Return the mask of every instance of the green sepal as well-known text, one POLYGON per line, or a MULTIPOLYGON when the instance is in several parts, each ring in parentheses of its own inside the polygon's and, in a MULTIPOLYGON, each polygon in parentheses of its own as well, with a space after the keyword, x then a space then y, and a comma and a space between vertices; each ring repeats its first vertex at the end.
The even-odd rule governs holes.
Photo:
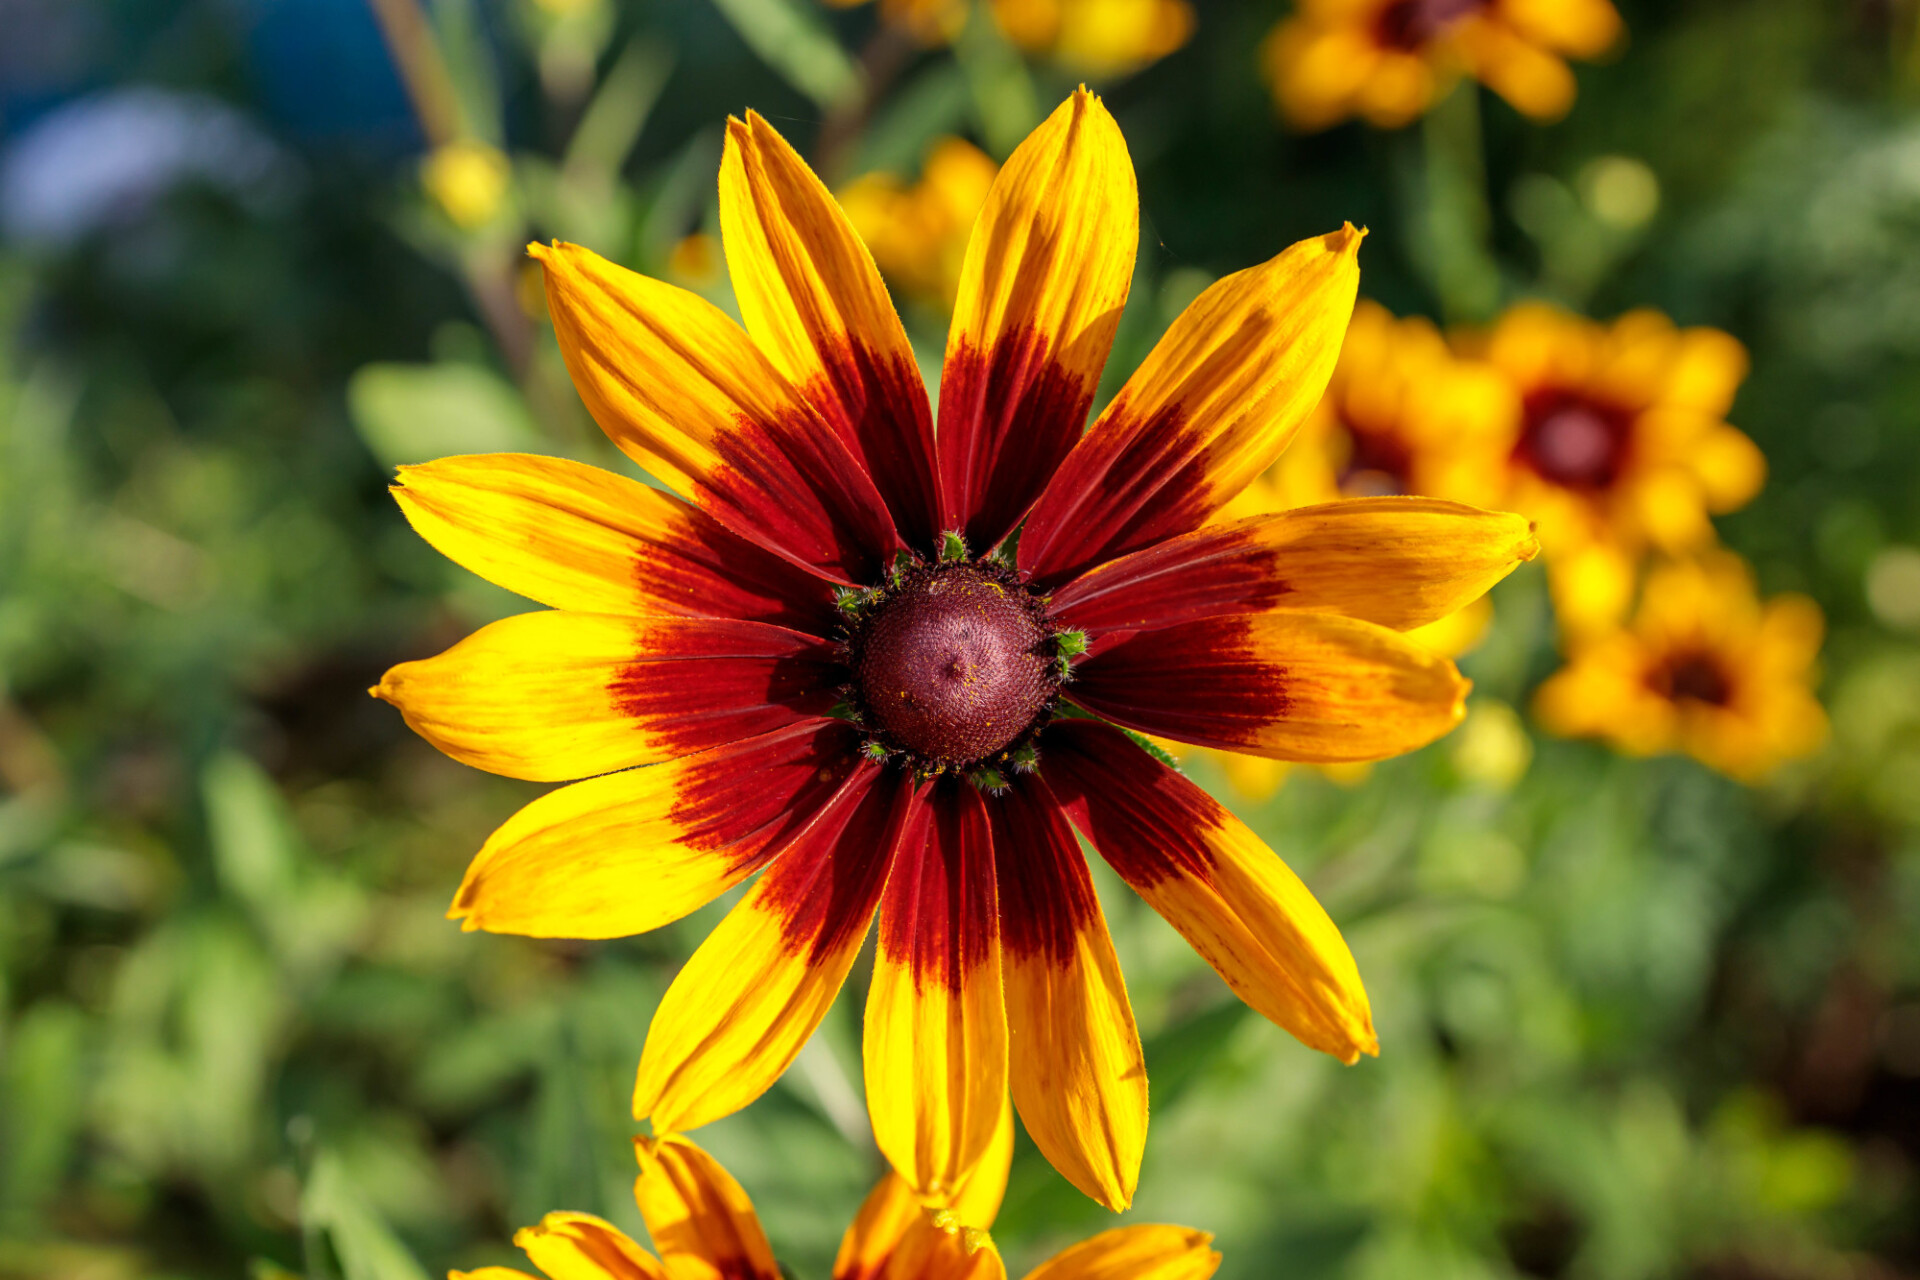
POLYGON ((967 774, 967 780, 978 789, 992 795, 1003 795, 1008 789, 1009 785, 1005 777, 999 770, 989 767, 982 767, 974 770, 967 774))
POLYGON ((1087 650, 1089 641, 1087 633, 1082 630, 1069 630, 1056 633, 1053 637, 1056 654, 1065 657, 1072 657, 1084 654, 1087 650))
POLYGON ((1121 731, 1138 746, 1159 762, 1177 771, 1180 767, 1178 761, 1162 747, 1141 733, 1121 727, 1121 731))
POLYGON ((889 759, 893 753, 884 744, 874 739, 867 739, 860 745, 860 751, 863 757, 874 763, 883 763, 889 759))
POLYGON ((942 534, 938 557, 941 562, 963 561, 969 558, 969 550, 964 536, 956 531, 949 530, 942 534))
POLYGON ((1039 758, 1038 749, 1034 743, 1028 742, 1004 756, 1012 771, 1021 774, 1034 772, 1038 768, 1039 758))

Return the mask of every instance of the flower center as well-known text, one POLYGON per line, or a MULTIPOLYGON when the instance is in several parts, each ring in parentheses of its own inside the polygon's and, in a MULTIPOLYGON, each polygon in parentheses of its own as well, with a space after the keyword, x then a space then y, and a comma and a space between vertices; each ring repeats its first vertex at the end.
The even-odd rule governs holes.
POLYGON ((964 767, 987 759, 1028 733, 1050 704, 1060 684, 1044 608, 1006 568, 990 563, 946 562, 908 567, 862 614, 851 629, 845 647, 862 721, 881 744, 908 753, 916 767, 931 772, 964 767))
POLYGON ((1732 689, 1722 664, 1708 653, 1683 654, 1670 661, 1655 678, 1656 691, 1675 701, 1688 699, 1714 706, 1724 706, 1730 701, 1732 689))
POLYGON ((1516 459, 1550 482, 1568 488, 1595 490, 1610 487, 1618 477, 1624 460, 1632 419, 1618 410, 1561 391, 1531 397, 1526 407, 1523 430, 1515 449, 1516 459))
POLYGON ((1405 442, 1393 431, 1363 430, 1347 422, 1346 427, 1351 446, 1349 455, 1339 477, 1339 487, 1344 494, 1357 497, 1401 495, 1410 492, 1409 480, 1412 460, 1405 442))
POLYGON ((1484 6, 1487 0, 1393 0, 1375 18, 1376 43, 1384 47, 1411 51, 1419 48, 1439 35, 1447 26, 1484 6))

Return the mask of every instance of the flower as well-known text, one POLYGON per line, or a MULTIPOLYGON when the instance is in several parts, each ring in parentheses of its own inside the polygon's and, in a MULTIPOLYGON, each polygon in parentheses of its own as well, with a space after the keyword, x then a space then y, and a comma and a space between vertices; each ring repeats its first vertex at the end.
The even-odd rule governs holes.
POLYGON ((1108 76, 1132 70, 1170 54, 1187 43, 1195 27, 1195 13, 1187 0, 991 0, 990 13, 1009 40, 1027 53, 1051 58, 1064 66, 1091 76, 1108 76))
POLYGON ((1544 727, 1562 736, 1596 736, 1635 756, 1681 750, 1736 779, 1753 780, 1817 748, 1826 736, 1827 717, 1810 689, 1825 622, 1818 607, 1804 596, 1784 595, 1760 602, 1748 566, 1730 552, 1714 551, 1695 559, 1665 565, 1650 573, 1632 624, 1577 641, 1566 667, 1547 680, 1537 693, 1536 711, 1544 727))
POLYGON ((496 147, 474 140, 461 140, 435 148, 422 163, 421 180, 424 188, 457 227, 468 230, 484 225, 498 212, 507 195, 511 181, 511 166, 507 157, 496 147))
MULTIPOLYGON (((585 1213, 555 1212, 515 1234, 514 1241, 550 1280, 663 1280, 684 1276, 725 1277, 729 1280, 783 1280, 766 1235, 744 1190, 716 1160, 685 1138, 635 1139, 641 1171, 635 1186, 636 1201, 660 1256, 658 1260, 609 1222, 585 1213)), ((987 1231, 1004 1194, 1012 1146, 1010 1116, 1003 1118, 995 1150, 964 1189, 937 1209, 922 1204, 899 1175, 887 1173, 869 1196, 844 1234, 832 1274, 833 1280, 1005 1280, 1005 1267, 987 1231)), ((1032 1280, 1208 1280, 1222 1260, 1205 1232, 1169 1225, 1136 1225, 1110 1230, 1059 1252, 1027 1275, 1032 1280)), ((533 1280, 524 1273, 507 1267, 488 1267, 450 1274, 449 1280, 533 1280)))
POLYGON ((1356 115, 1381 128, 1399 128, 1419 117, 1464 74, 1479 79, 1526 115, 1548 122, 1564 115, 1574 102, 1575 82, 1565 58, 1591 59, 1607 51, 1619 38, 1622 23, 1610 0, 1299 0, 1297 12, 1274 27, 1261 48, 1262 64, 1280 110, 1296 128, 1317 131, 1356 115))
POLYGON ((1765 481, 1765 458, 1749 438, 1723 420, 1748 369, 1745 351, 1732 336, 1712 328, 1679 329, 1657 312, 1639 309, 1605 326, 1539 302, 1512 307, 1486 336, 1462 340, 1465 353, 1482 355, 1510 384, 1502 429, 1472 438, 1478 457, 1456 468, 1450 496, 1508 506, 1536 519, 1547 555, 1553 597, 1563 629, 1574 633, 1617 621, 1630 601, 1634 566, 1647 548, 1682 555, 1712 542, 1711 516, 1744 506, 1765 481))
POLYGON ((927 149, 919 182, 909 186, 890 173, 863 174, 838 195, 843 211, 885 275, 906 293, 950 310, 956 297, 969 236, 1000 168, 992 158, 964 139, 944 136, 927 149))
MULTIPOLYGON (((1359 301, 1326 392, 1285 452, 1214 517, 1217 524, 1352 497, 1411 494, 1444 495, 1463 485, 1455 470, 1476 455, 1463 445, 1501 430, 1511 394, 1502 378, 1484 363, 1455 358, 1439 329, 1423 317, 1399 319, 1375 302, 1359 301)), ((1180 761, 1196 756, 1214 760, 1236 793, 1255 802, 1271 798, 1284 783, 1290 766, 1276 760, 1167 743, 1163 746, 1180 761)), ((1456 612, 1408 632, 1409 638, 1440 655, 1457 658, 1477 645, 1492 624, 1491 604, 1483 596, 1456 612)), ((1365 779, 1366 764, 1337 764, 1323 767, 1335 780, 1349 785, 1365 779)))
POLYGON ((744 328, 695 294, 623 270, 575 245, 540 246, 555 332, 577 390, 612 441, 683 498, 578 463, 518 454, 455 458, 403 470, 397 497, 416 529, 451 559, 553 609, 505 618, 436 657, 394 667, 374 691, 451 757, 510 777, 575 782, 527 805, 484 844, 449 913, 470 928, 577 939, 634 935, 676 920, 759 872, 759 878, 681 970, 655 1014, 637 1076, 634 1115, 671 1134, 732 1113, 770 1088, 826 1014, 877 911, 880 937, 863 1034, 867 1098, 879 1147, 920 1195, 954 1187, 982 1157, 1009 1089, 1034 1142, 1077 1187, 1116 1209, 1130 1202, 1144 1139, 1147 1085, 1137 1032, 1076 830, 1263 1015, 1345 1062, 1377 1050, 1367 1000, 1345 941, 1303 884, 1242 823, 1116 728, 1289 760, 1368 760, 1418 748, 1459 721, 1466 685, 1452 665, 1400 636, 1473 600, 1535 549, 1525 520, 1427 499, 1371 497, 1209 528, 1210 517, 1277 455, 1325 388, 1354 299, 1361 234, 1348 226, 1218 282, 1187 309, 1089 430, 1082 430, 1132 276, 1139 217, 1132 165, 1112 116, 1083 88, 1022 143, 997 177, 965 258, 935 421, 906 336, 871 259, 825 188, 764 118, 730 122, 721 171, 721 229, 744 328))
POLYGON ((1406 494, 1444 496, 1462 487, 1459 468, 1479 459, 1468 446, 1498 434, 1507 424, 1512 394, 1498 371, 1481 362, 1456 358, 1436 325, 1422 317, 1396 318, 1377 302, 1359 301, 1327 391, 1284 454, 1224 509, 1221 520, 1352 497, 1406 494))

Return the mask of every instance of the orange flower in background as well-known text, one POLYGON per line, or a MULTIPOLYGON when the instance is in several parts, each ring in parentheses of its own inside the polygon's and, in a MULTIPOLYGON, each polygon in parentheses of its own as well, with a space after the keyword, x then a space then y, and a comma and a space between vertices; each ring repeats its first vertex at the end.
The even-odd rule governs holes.
POLYGON ((1713 542, 1711 516, 1735 510, 1755 496, 1765 479, 1765 458, 1749 438, 1724 420, 1748 368, 1745 349, 1729 334, 1710 328, 1679 329, 1657 312, 1641 309, 1604 325, 1542 303, 1524 303, 1511 308, 1488 334, 1464 337, 1459 345, 1489 362, 1511 385, 1503 429, 1474 439, 1478 458, 1457 470, 1452 495, 1468 501, 1493 501, 1535 519, 1547 559, 1558 618, 1573 633, 1617 620, 1630 601, 1635 564, 1648 548, 1679 555, 1713 542))
POLYGON ((1188 42, 1195 27, 1195 12, 1187 0, 991 0, 990 11, 1007 39, 1030 54, 1048 57, 1066 68, 1091 76, 1108 76, 1132 70, 1170 54, 1188 42))
MULTIPOLYGON (((970 8, 969 0, 879 0, 881 20, 906 32, 924 44, 935 45, 947 43, 957 37, 965 25, 970 8)), ((829 5, 839 8, 854 8, 871 0, 825 0, 829 5)))
POLYGON ((1826 737, 1826 716, 1810 689, 1825 622, 1816 604, 1802 596, 1784 595, 1760 602, 1747 565, 1731 553, 1716 550, 1694 560, 1665 565, 1650 572, 1632 624, 1575 640, 1567 666, 1541 685, 1535 711, 1547 730, 1565 736, 1594 736, 1636 756, 1680 750, 1739 780, 1759 779, 1783 762, 1812 753, 1826 737))
POLYGON ((1000 169, 990 156, 962 138, 948 137, 937 140, 928 150, 918 182, 908 185, 886 172, 863 175, 838 194, 843 210, 881 269, 902 291, 950 310, 956 297, 970 234, 1000 169))
POLYGON ((1326 393, 1286 452, 1228 506, 1224 519, 1355 497, 1394 495, 1449 496, 1463 486, 1458 470, 1481 460, 1472 445, 1500 433, 1510 413, 1511 393, 1498 373, 1481 362, 1459 359, 1434 323, 1422 317, 1398 319, 1376 302, 1359 301, 1326 393))
POLYGON ((1577 88, 1566 58, 1590 59, 1606 52, 1620 38, 1621 22, 1610 0, 1298 0, 1296 13, 1275 27, 1261 48, 1262 65, 1279 107, 1293 127, 1314 131, 1357 116, 1381 128, 1399 128, 1418 118, 1463 75, 1480 80, 1528 116, 1547 122, 1567 113, 1577 88))
POLYGON ((556 336, 577 390, 607 435, 674 493, 565 460, 503 453, 406 467, 396 493, 415 529, 455 561, 552 608, 502 619, 439 656, 394 667, 374 691, 449 756, 501 775, 572 783, 533 802, 495 831, 470 867, 450 913, 469 927, 546 937, 613 938, 660 928, 759 876, 678 974, 653 1017, 635 1084, 634 1113, 666 1135, 746 1107, 789 1067, 836 997, 877 915, 879 939, 863 1038, 866 1096, 879 1149, 923 1196, 954 1187, 980 1159, 1009 1091, 1035 1144, 1075 1186, 1116 1210, 1130 1202, 1145 1142, 1147 1081, 1132 1012, 1078 839, 1082 836, 1264 1016, 1344 1062, 1378 1050, 1365 991, 1341 933, 1299 879, 1239 820, 1121 730, 1294 761, 1380 760, 1430 743, 1460 721, 1467 684, 1451 664, 1400 634, 1460 610, 1535 550, 1526 520, 1425 498, 1356 499, 1215 526, 1210 518, 1278 456, 1326 388, 1354 302, 1361 233, 1347 226, 1217 282, 1186 309, 1089 429, 1086 420, 1132 278, 1140 217, 1132 163, 1113 117, 1083 88, 1023 142, 997 176, 965 254, 935 417, 906 335, 871 258, 825 187, 763 117, 730 122, 719 182, 724 252, 743 324, 688 291, 634 274, 574 245, 539 246, 556 336))
MULTIPOLYGON (((515 1234, 514 1241, 550 1280, 785 1280, 764 1230, 743 1188, 713 1157, 685 1139, 641 1139, 635 1143, 641 1170, 634 1192, 658 1259, 608 1221, 580 1212, 555 1212, 515 1234)), ((922 1204, 898 1175, 890 1173, 875 1187, 842 1238, 831 1280, 1006 1280, 1005 1266, 987 1231, 1003 1198, 1012 1149, 1010 1116, 1003 1116, 994 1151, 964 1189, 933 1207, 922 1204)), ((1108 1231, 1059 1252, 1029 1273, 1026 1280, 1207 1280, 1222 1261, 1206 1233, 1178 1226, 1134 1225, 1108 1231)), ((451 1272, 448 1280, 533 1280, 525 1272, 498 1266, 451 1272)))

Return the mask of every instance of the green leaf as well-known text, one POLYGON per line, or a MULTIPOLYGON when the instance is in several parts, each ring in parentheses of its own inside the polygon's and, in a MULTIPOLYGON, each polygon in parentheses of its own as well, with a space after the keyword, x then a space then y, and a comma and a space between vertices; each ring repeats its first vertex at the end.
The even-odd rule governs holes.
POLYGON ((374 1208, 363 1198, 338 1157, 324 1150, 316 1157, 301 1200, 302 1225, 311 1239, 318 1237, 326 1240, 339 1264, 343 1280, 429 1280, 425 1271, 374 1208))
POLYGON ((714 0, 715 5, 744 41, 762 59, 794 87, 824 109, 850 103, 861 91, 862 75, 832 35, 809 9, 794 0, 714 0))

